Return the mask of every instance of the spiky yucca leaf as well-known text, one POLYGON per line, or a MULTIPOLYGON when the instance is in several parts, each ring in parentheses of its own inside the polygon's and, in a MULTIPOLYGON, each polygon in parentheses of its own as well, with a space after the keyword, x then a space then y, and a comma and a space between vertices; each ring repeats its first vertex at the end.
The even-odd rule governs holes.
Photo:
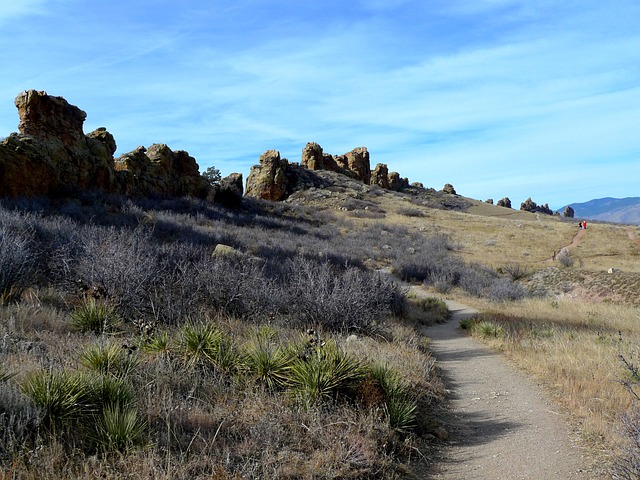
POLYGON ((90 389, 87 377, 74 373, 70 373, 64 370, 58 371, 50 371, 44 370, 30 374, 22 384, 22 392, 29 397, 37 407, 41 408, 44 414, 44 423, 49 427, 72 420, 84 413, 90 413, 92 405, 90 401, 90 389))
POLYGON ((400 431, 409 431, 415 426, 416 420, 416 416, 417 404, 411 395, 409 389, 399 374, 385 365, 375 365, 369 369, 369 376, 377 383, 384 393, 384 402, 385 410, 390 426, 400 431))

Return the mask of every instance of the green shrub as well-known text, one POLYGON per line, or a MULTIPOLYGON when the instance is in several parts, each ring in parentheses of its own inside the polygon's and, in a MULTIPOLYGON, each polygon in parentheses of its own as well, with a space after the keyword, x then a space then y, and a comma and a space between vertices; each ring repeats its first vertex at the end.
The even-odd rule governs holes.
POLYGON ((188 366, 200 365, 214 367, 223 372, 228 373, 236 373, 242 366, 243 360, 238 349, 231 338, 227 337, 221 330, 211 323, 189 323, 182 328, 180 343, 178 348, 184 362, 188 366))
POLYGON ((422 298, 418 300, 418 304, 422 310, 422 311, 426 313, 430 321, 439 322, 443 322, 447 320, 451 317, 451 313, 448 308, 446 303, 442 300, 431 297, 426 298, 422 298))
POLYGON ((473 332, 483 337, 492 337, 501 338, 505 336, 505 332, 503 327, 493 322, 489 321, 482 321, 474 325, 473 332))
POLYGON ((71 314, 72 326, 81 331, 91 331, 99 334, 113 331, 118 324, 122 323, 114 308, 102 301, 98 301, 94 299, 90 299, 86 301, 71 314))
POLYGON ((157 333, 152 336, 147 338, 141 347, 142 351, 147 353, 160 355, 167 356, 175 350, 168 332, 167 331, 163 331, 157 333))

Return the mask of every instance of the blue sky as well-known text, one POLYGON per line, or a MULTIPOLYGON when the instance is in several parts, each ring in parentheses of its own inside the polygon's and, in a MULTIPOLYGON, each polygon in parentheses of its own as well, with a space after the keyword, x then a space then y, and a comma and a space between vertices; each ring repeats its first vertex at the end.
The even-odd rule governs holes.
POLYGON ((527 198, 555 207, 602 197, 640 196, 640 3, 636 0, 475 0, 409 1, 403 0, 293 1, 114 0, 98 3, 75 0, 0 0, 0 138, 17 130, 18 117, 13 102, 19 91, 32 88, 62 97, 86 111, 85 133, 103 125, 117 138, 118 156, 144 144, 165 143, 175 150, 184 149, 196 158, 202 170, 214 164, 224 175, 236 171, 246 175, 264 150, 276 149, 292 161, 299 161, 302 149, 308 141, 318 142, 327 153, 340 154, 364 145, 369 149, 372 165, 384 163, 402 175, 437 189, 450 182, 460 194, 479 199, 509 197, 516 206, 527 198))

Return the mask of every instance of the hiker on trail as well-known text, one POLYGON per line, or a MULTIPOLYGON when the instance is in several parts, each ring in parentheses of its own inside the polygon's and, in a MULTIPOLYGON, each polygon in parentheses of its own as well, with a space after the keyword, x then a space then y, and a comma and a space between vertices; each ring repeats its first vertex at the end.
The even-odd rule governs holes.
POLYGON ((582 222, 579 222, 579 229, 582 229, 583 227, 583 226, 582 222))
POLYGON ((582 224, 582 228, 585 229, 587 228, 587 223, 585 219, 582 224))

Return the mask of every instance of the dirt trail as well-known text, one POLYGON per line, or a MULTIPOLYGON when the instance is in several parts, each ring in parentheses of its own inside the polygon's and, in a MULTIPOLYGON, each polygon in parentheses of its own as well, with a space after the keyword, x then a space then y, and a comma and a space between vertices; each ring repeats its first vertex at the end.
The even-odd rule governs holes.
MULTIPOLYGON (((459 330, 459 320, 471 317, 478 312, 465 305, 447 300, 447 305, 452 314, 452 319, 446 323, 423 328, 423 334, 431 339, 431 350, 449 393, 448 408, 441 418, 450 436, 428 478, 447 480, 558 480, 571 479, 598 480, 609 478, 603 466, 597 464, 587 450, 578 445, 578 435, 572 431, 567 420, 542 389, 503 358, 459 330)), ((397 281, 418 297, 429 297, 429 293, 421 288, 397 281)))
POLYGON ((498 354, 492 352, 457 329, 460 320, 477 313, 464 305, 448 302, 454 318, 447 323, 426 328, 424 333, 432 339, 431 349, 450 393, 450 408, 445 417, 446 427, 450 434, 449 445, 443 452, 432 478, 443 479, 537 479, 582 479, 603 478, 590 473, 589 461, 577 445, 566 421, 539 387, 519 373, 498 354))

